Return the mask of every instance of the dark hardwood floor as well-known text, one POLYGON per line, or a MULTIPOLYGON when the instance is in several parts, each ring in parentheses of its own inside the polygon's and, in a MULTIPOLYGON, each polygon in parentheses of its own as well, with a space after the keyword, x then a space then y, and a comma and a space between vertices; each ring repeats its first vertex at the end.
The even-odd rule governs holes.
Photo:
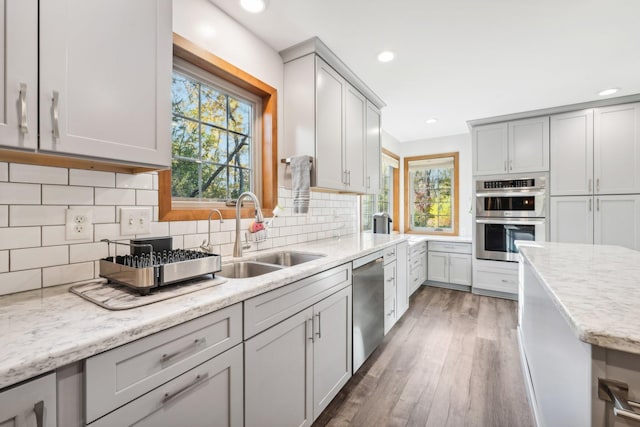
POLYGON ((514 301, 479 296, 468 293, 431 287, 421 287, 412 297, 409 311, 400 319, 381 344, 316 421, 313 426, 433 426, 532 427, 533 423, 520 366, 516 333, 517 317, 517 305, 514 301))

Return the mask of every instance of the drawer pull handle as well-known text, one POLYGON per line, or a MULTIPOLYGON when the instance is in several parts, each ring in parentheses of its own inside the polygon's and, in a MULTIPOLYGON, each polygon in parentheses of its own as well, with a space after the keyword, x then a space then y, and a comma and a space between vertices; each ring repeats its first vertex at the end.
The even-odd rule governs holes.
POLYGON ((59 114, 58 110, 59 96, 59 91, 53 91, 52 104, 52 124, 53 122, 52 134, 54 139, 60 139, 59 122, 59 114))
POLYGON ((640 421, 640 413, 636 412, 633 408, 640 408, 640 403, 627 400, 628 396, 628 385, 619 381, 609 380, 598 378, 598 397, 602 400, 612 402, 614 415, 624 418, 640 421))
POLYGON ((206 380, 209 376, 208 372, 203 374, 198 374, 193 381, 177 391, 173 393, 165 393, 162 401, 162 405, 164 405, 176 397, 182 394, 206 380))
POLYGON ((507 279, 501 279, 502 283, 511 283, 513 282, 507 279))
POLYGON ((386 252, 385 257, 390 257, 395 255, 395 253, 393 252, 388 252, 390 253, 387 253, 386 252))
POLYGON ((27 99, 26 101, 27 93, 27 85, 24 83, 20 83, 19 99, 20 101, 19 129, 22 134, 28 134, 27 109, 27 99))
POLYGON ((43 427, 44 425, 43 421, 44 409, 44 402, 41 400, 34 405, 34 411, 36 418, 36 423, 37 427, 43 427))
POLYGON ((393 282, 394 278, 395 277, 390 277, 385 281, 389 282, 393 282))
POLYGON ((192 351, 195 348, 205 343, 207 338, 202 338, 200 339, 195 339, 194 342, 184 348, 173 353, 167 354, 162 354, 161 359, 161 363, 166 363, 185 353, 192 351))

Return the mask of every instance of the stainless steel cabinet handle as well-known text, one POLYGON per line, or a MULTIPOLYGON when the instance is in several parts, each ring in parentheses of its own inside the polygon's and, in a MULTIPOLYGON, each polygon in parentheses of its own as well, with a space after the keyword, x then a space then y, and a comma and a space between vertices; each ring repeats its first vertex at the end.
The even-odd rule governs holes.
POLYGON ((59 97, 59 91, 53 91, 52 106, 52 123, 53 125, 52 130, 53 138, 57 139, 60 137, 59 124, 59 113, 58 109, 59 97))
POLYGON ((343 178, 342 180, 343 184, 347 184, 348 183, 347 180, 347 170, 344 170, 343 173, 343 178))
POLYGON ((199 384, 208 378, 209 374, 205 373, 203 374, 198 374, 193 381, 177 391, 172 393, 165 393, 162 401, 162 405, 166 404, 171 400, 180 395, 199 384))
POLYGON ((321 313, 316 314, 316 315, 318 322, 318 329, 316 333, 316 334, 318 337, 319 340, 321 337, 321 313))
POLYGON ((33 409, 36 416, 36 426, 39 427, 43 427, 44 425, 43 421, 44 409, 44 403, 43 401, 39 401, 34 405, 34 409, 33 409))
POLYGON ((633 420, 640 421, 640 413, 636 412, 633 408, 640 408, 640 404, 639 403, 627 400, 628 398, 628 384, 617 381, 598 378, 598 397, 602 400, 612 402, 614 415, 617 416, 633 420))
POLYGON ((313 322, 313 318, 309 318, 311 319, 307 319, 306 323, 307 327, 307 338, 313 342, 314 340, 313 327, 314 329, 313 322), (309 333, 309 330, 311 330, 311 333, 309 333))
POLYGON ((600 180, 598 177, 596 180, 596 192, 599 193, 600 191, 600 180))
POLYGON ((506 173, 507 169, 507 160, 505 160, 504 163, 504 170, 506 173))
POLYGON ((22 134, 28 134, 27 109, 27 99, 26 101, 27 93, 27 85, 24 83, 20 83, 20 90, 19 94, 20 98, 20 110, 19 125, 19 129, 22 134))
POLYGON ((371 181, 370 176, 367 176, 367 187, 368 189, 371 188, 371 184, 370 183, 371 181))
POLYGON ((510 160, 510 163, 509 170, 513 170, 513 160, 510 160))
POLYGON ((393 282, 394 281, 394 277, 390 277, 385 281, 389 282, 393 282))
POLYGON ((592 210, 592 199, 589 199, 589 212, 593 211, 592 210))
POLYGON ((349 185, 351 184, 350 177, 350 172, 352 171, 348 170, 347 173, 348 180, 347 184, 349 185))
POLYGON ((588 192, 591 193, 592 191, 592 181, 591 177, 588 181, 588 192))
POLYGON ((184 348, 173 353, 167 354, 162 354, 160 361, 162 363, 166 363, 179 356, 190 351, 206 342, 206 338, 202 338, 198 339, 195 339, 194 342, 184 348))
POLYGON ((597 208, 598 213, 600 210, 600 200, 598 197, 597 202, 597 206, 596 204, 597 208))

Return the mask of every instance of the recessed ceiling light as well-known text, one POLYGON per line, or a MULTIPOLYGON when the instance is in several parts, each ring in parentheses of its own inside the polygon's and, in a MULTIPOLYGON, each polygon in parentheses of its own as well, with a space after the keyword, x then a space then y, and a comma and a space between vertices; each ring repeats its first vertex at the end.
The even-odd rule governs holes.
POLYGON ((251 13, 259 13, 265 10, 267 6, 267 0, 240 0, 241 6, 247 11, 251 13))
POLYGON ((437 118, 433 117, 426 120, 427 125, 428 124, 433 124, 437 122, 438 120, 437 118))
POLYGON ((599 92, 598 93, 599 96, 606 96, 611 95, 616 93, 621 89, 617 88, 608 88, 610 89, 606 89, 599 92))
POLYGON ((393 60, 395 56, 395 54, 393 52, 389 51, 384 51, 380 53, 379 53, 377 57, 377 59, 381 62, 389 62, 393 60))

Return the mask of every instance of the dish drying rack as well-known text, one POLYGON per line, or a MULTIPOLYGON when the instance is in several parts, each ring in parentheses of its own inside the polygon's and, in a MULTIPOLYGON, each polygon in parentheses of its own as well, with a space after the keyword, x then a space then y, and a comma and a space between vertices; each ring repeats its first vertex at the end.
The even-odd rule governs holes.
POLYGON ((221 271, 221 255, 213 254, 192 250, 174 250, 154 251, 153 245, 149 244, 123 243, 105 239, 100 241, 107 243, 109 256, 100 260, 100 276, 105 278, 112 282, 124 285, 137 291, 142 295, 148 295, 152 289, 191 279, 208 274, 214 274, 221 271), (143 252, 138 250, 139 255, 117 255, 117 249, 111 257, 111 244, 127 246, 131 249, 136 248, 144 248, 143 252))

